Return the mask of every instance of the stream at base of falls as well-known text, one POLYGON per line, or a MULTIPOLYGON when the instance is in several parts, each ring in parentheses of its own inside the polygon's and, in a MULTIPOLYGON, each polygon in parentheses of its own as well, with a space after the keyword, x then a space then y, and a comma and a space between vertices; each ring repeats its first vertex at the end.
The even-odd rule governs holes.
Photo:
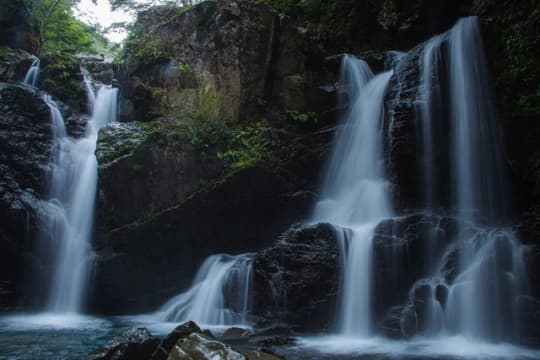
MULTIPOLYGON (((116 335, 129 328, 139 326, 147 327, 153 335, 164 337, 180 323, 155 322, 140 316, 131 316, 100 318, 73 314, 63 315, 41 313, 33 315, 8 315, 0 317, 0 359, 41 359, 52 358, 62 360, 83 358, 92 351, 108 342, 116 335)), ((472 342, 461 336, 443 337, 426 339, 421 337, 406 341, 400 340, 392 340, 376 337, 362 339, 337 336, 299 336, 294 345, 271 347, 272 352, 292 360, 323 359, 375 359, 379 360, 400 359, 406 360, 419 359, 521 359, 525 360, 540 359, 540 351, 503 343, 490 343, 472 342)), ((205 326, 201 328, 209 328, 218 339, 228 327, 205 326)), ((231 346, 239 348, 258 347, 245 342, 234 341, 231 346)))

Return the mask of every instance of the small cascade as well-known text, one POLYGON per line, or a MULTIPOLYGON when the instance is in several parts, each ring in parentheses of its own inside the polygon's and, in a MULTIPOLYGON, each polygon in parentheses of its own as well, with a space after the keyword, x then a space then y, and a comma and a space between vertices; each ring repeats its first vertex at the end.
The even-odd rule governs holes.
POLYGON ((64 120, 56 104, 48 95, 44 95, 44 100, 50 108, 55 140, 55 147, 51 161, 52 168, 47 213, 43 221, 41 239, 49 239, 50 244, 41 244, 42 254, 53 266, 53 273, 49 281, 47 310, 58 313, 78 313, 81 309, 93 255, 90 242, 92 232, 94 204, 97 181, 97 161, 94 154, 99 128, 116 119, 117 89, 102 85, 97 94, 94 110, 88 124, 86 136, 80 139, 74 139, 66 135, 64 120))
POLYGON ((391 71, 375 76, 364 61, 345 55, 342 65, 342 73, 340 82, 348 84, 347 93, 350 109, 345 116, 343 128, 338 131, 336 143, 322 189, 321 200, 317 203, 312 220, 316 222, 329 222, 341 227, 342 231, 338 230, 342 262, 342 293, 340 301, 338 327, 341 334, 366 337, 372 333, 371 308, 371 244, 375 227, 381 219, 391 216, 392 208, 389 196, 389 184, 384 175, 384 163, 382 151, 382 135, 383 97, 387 85, 392 75, 391 71))
POLYGON ((35 87, 37 83, 39 77, 40 67, 40 59, 36 58, 32 63, 24 78, 23 83, 31 85, 35 87))
POLYGON ((92 114, 94 110, 96 100, 96 96, 92 82, 90 73, 85 68, 81 68, 81 72, 83 75, 84 82, 87 96, 87 110, 89 114, 92 114))
POLYGON ((203 325, 249 325, 248 315, 251 305, 252 261, 253 254, 244 254, 233 256, 218 253, 207 258, 200 267, 189 290, 178 295, 171 299, 156 312, 157 319, 161 321, 180 322, 191 320, 203 325))

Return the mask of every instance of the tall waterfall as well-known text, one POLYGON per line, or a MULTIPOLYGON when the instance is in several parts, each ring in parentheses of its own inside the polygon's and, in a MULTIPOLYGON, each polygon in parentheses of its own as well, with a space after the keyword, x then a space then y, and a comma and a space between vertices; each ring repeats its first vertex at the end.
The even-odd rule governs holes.
POLYGON ((56 146, 52 160, 52 175, 50 181, 49 204, 42 230, 53 243, 48 245, 48 254, 54 269, 50 280, 47 310, 59 313, 78 313, 82 306, 93 255, 90 242, 92 232, 94 205, 97 181, 97 161, 94 153, 99 129, 106 124, 116 119, 117 107, 117 89, 102 85, 98 92, 93 112, 87 126, 86 134, 83 138, 75 139, 67 136, 63 118, 55 102, 48 95, 44 98, 50 109, 56 146))
POLYGON ((460 227, 457 237, 428 281, 431 285, 432 291, 425 324, 420 324, 421 330, 430 334, 441 332, 463 334, 470 337, 491 340, 507 339, 516 335, 518 328, 515 303, 518 296, 527 292, 527 279, 523 255, 525 250, 510 229, 500 227, 500 223, 507 219, 510 212, 508 189, 504 168, 504 155, 502 141, 496 124, 497 118, 491 91, 480 31, 477 18, 471 17, 460 20, 445 37, 437 36, 425 44, 422 68, 423 76, 420 96, 423 100, 421 118, 423 137, 421 153, 425 154, 424 176, 427 180, 425 187, 428 211, 437 192, 432 155, 435 151, 435 143, 442 140, 433 138, 432 129, 442 124, 438 116, 441 100, 449 104, 450 139, 441 145, 450 148, 448 170, 452 175, 450 188, 452 195, 451 204, 455 208, 460 227), (455 279, 445 279, 443 266, 457 253, 457 274, 455 279), (446 298, 437 295, 437 288, 444 289, 448 294, 446 298), (442 98, 438 88, 445 85, 446 98, 442 98))
POLYGON ((313 221, 321 221, 333 223, 343 230, 338 232, 342 262, 342 292, 338 326, 341 333, 347 335, 369 336, 372 332, 371 309, 371 244, 374 230, 379 221, 392 215, 392 207, 389 195, 389 183, 385 177, 382 149, 382 132, 383 98, 386 87, 392 75, 391 71, 375 76, 364 61, 345 55, 342 64, 341 82, 348 85, 344 95, 349 99, 349 110, 337 135, 336 144, 322 190, 321 199, 315 207, 313 221))
POLYGON ((39 77, 40 65, 40 59, 36 58, 32 63, 24 78, 23 83, 31 85, 35 87, 37 83, 39 77))
POLYGON ((251 303, 250 293, 252 277, 252 254, 244 254, 233 256, 222 254, 209 256, 203 263, 194 278, 191 288, 185 292, 178 295, 171 299, 156 312, 158 320, 180 322, 190 320, 207 325, 249 325, 248 314, 251 303))
MULTIPOLYGON (((456 225, 455 235, 445 243, 438 238, 442 230, 435 224, 430 231, 415 230, 421 239, 423 259, 415 259, 426 264, 407 295, 399 294, 403 302, 382 316, 394 316, 396 310, 401 311, 401 326, 409 320, 407 332, 431 336, 449 334, 490 341, 513 339, 518 331, 516 300, 527 292, 527 280, 524 258, 525 249, 511 230, 503 225, 509 218, 510 210, 503 151, 477 18, 463 18, 446 34, 436 36, 425 43, 421 49, 410 53, 413 59, 397 57, 396 61, 411 61, 419 67, 416 94, 416 119, 411 119, 417 127, 418 164, 410 163, 411 167, 417 166, 418 182, 423 198, 420 212, 425 216, 443 216, 456 225), (444 179, 445 174, 450 174, 450 180, 444 179), (441 186, 445 180, 450 185, 441 186)), ((372 301, 374 288, 372 251, 379 251, 372 246, 375 228, 384 219, 395 218, 385 168, 385 157, 382 144, 393 139, 383 139, 384 93, 393 71, 374 76, 365 62, 346 55, 343 60, 341 77, 342 101, 348 98, 348 109, 341 128, 337 131, 336 142, 322 188, 321 199, 315 207, 312 221, 330 222, 336 226, 341 254, 341 295, 338 301, 338 330, 341 335, 364 337, 374 335, 376 321, 372 301)), ((397 96, 408 89, 410 81, 402 83, 397 73, 397 96)), ((407 251, 393 253, 384 256, 393 257, 394 263, 400 264, 407 251)), ((399 241, 401 234, 395 234, 389 241, 399 241)), ((395 124, 391 120, 384 123, 391 129, 395 124)))

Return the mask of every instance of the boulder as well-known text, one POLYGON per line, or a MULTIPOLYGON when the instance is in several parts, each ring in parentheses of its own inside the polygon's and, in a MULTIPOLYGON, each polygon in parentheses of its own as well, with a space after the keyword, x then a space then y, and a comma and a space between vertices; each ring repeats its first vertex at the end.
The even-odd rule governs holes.
POLYGON ((271 247, 257 253, 253 261, 253 314, 261 318, 263 322, 273 323, 282 322, 293 326, 303 331, 315 331, 328 330, 334 319, 334 309, 339 286, 339 256, 335 230, 330 224, 317 224, 315 225, 295 225, 281 235, 278 241, 271 247))
POLYGON ((199 327, 195 322, 190 321, 176 327, 176 328, 163 339, 157 348, 153 353, 150 360, 165 360, 179 339, 184 338, 194 333, 201 333, 202 331, 199 327))
POLYGON ((201 333, 193 333, 178 340, 169 353, 167 360, 209 360, 216 359, 239 360, 245 360, 246 358, 243 354, 220 342, 213 338, 201 333))
POLYGON ((155 337, 145 328, 131 328, 117 336, 103 346, 97 349, 87 356, 85 360, 148 360, 159 344, 159 339, 155 337))

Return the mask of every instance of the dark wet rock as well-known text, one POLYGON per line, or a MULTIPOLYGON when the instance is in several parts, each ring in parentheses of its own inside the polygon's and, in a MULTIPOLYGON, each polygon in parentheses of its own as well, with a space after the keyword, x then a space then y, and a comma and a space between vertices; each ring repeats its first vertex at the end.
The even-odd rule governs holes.
POLYGON ((201 333, 193 333, 178 340, 171 350, 168 355, 167 360, 178 360, 183 359, 204 360, 220 359, 235 360, 245 360, 245 356, 227 345, 201 333))
POLYGON ((159 339, 151 335, 151 333, 145 328, 132 328, 115 337, 102 347, 94 351, 85 358, 89 360, 148 360, 155 350, 159 343, 159 339))
POLYGON ((43 188, 47 174, 48 164, 52 146, 52 131, 49 114, 49 109, 38 93, 33 88, 23 85, 0 83, 0 162, 7 165, 20 184, 21 188, 30 188, 40 192, 43 188))
MULTIPOLYGON (((424 193, 426 186, 422 177, 425 172, 425 165, 423 161, 423 153, 420 134, 421 132, 419 115, 422 102, 419 98, 421 75, 419 66, 422 60, 424 44, 420 44, 410 51, 396 64, 385 95, 385 145, 387 157, 387 163, 393 187, 395 203, 398 209, 404 210, 417 209, 422 207, 424 203, 424 193)), ((449 110, 446 105, 448 101, 442 101, 431 115, 432 122, 437 124, 433 138, 434 148, 431 154, 433 161, 436 187, 433 207, 448 207, 450 203, 450 170, 444 166, 448 164, 449 150, 447 143, 449 128, 449 110)), ((439 95, 443 99, 447 98, 444 71, 440 71, 440 86, 434 85, 430 91, 439 95)))
POLYGON ((388 314, 385 317, 380 327, 383 333, 390 338, 396 338, 400 339, 405 338, 410 338, 415 335, 416 335, 418 330, 416 312, 410 306, 398 306, 389 310, 388 314))
POLYGON ((283 359, 283 358, 265 349, 258 349, 256 350, 252 350, 244 351, 242 352, 244 356, 245 356, 247 360, 278 360, 283 359))
POLYGON ((227 329, 220 338, 225 341, 232 340, 245 339, 249 337, 252 333, 251 330, 250 330, 243 328, 233 327, 228 329, 227 329))
POLYGON ((66 131, 68 135, 72 137, 77 138, 83 137, 86 133, 87 126, 89 119, 90 121, 90 116, 86 114, 72 114, 66 118, 65 116, 65 121, 66 131))
MULTIPOLYGON (((374 304, 376 317, 383 315, 389 308, 400 304, 407 300, 410 289, 417 280, 426 277, 435 264, 448 250, 448 246, 454 241, 461 224, 455 218, 426 214, 415 214, 382 221, 376 228, 373 243, 374 295, 373 305, 374 304)), ((444 268, 450 278, 456 269, 456 263, 451 260, 455 258, 451 255, 446 257, 447 263, 444 268)))
POLYGON ((46 181, 50 172, 49 159, 53 144, 49 109, 33 87, 14 84, 0 83, 0 215, 2 219, 0 227, 0 279, 3 291, 0 295, 0 306, 11 307, 21 300, 25 269, 33 265, 34 261, 31 254, 33 238, 37 230, 44 204, 41 199, 46 191, 46 181))
MULTIPOLYGON (((255 167, 240 170, 213 182, 191 194, 183 201, 155 212, 150 212, 134 221, 101 233, 99 241, 95 243, 98 254, 93 292, 90 296, 93 308, 106 313, 126 313, 152 310, 176 294, 186 289, 191 283, 193 275, 206 257, 216 253, 238 253, 254 251, 269 245, 292 223, 299 220, 311 205, 313 198, 310 193, 300 191, 306 184, 295 175, 280 168, 255 167)), ((119 173, 117 179, 123 175, 119 173)))
POLYGON ((114 73, 112 63, 112 59, 107 59, 104 55, 100 54, 90 54, 80 53, 75 55, 81 67, 88 71, 92 79, 100 83, 105 84, 112 85, 114 77, 114 73))
POLYGON ((295 338, 287 336, 275 335, 270 335, 266 336, 254 336, 249 339, 249 343, 254 344, 258 346, 268 347, 277 346, 291 345, 295 344, 296 340, 295 338))
POLYGON ((319 224, 315 225, 295 225, 281 236, 277 243, 270 248, 260 251, 255 257, 253 262, 254 278, 254 298, 253 313, 270 323, 281 322, 287 323, 303 331, 328 329, 334 318, 334 308, 339 285, 338 252, 335 229, 330 224, 319 224))
POLYGON ((32 55, 21 49, 13 49, 5 47, 0 47, 0 82, 22 82, 26 74, 32 63, 36 58, 32 55))
POLYGON ((186 200, 188 196, 222 173, 221 164, 215 155, 209 150, 202 152, 193 145, 188 137, 186 128, 179 125, 172 125, 168 127, 166 123, 160 122, 144 123, 112 123, 100 131, 96 153, 99 164, 99 207, 100 225, 108 230, 116 228, 146 217, 186 200))
POLYGON ((86 90, 83 82, 84 78, 80 68, 79 60, 74 56, 67 53, 49 53, 40 57, 41 61, 41 68, 37 86, 69 106, 74 112, 81 113, 85 113, 87 109, 87 101, 86 90))
POLYGON ((188 336, 193 333, 201 333, 202 331, 196 323, 192 321, 190 321, 176 327, 173 331, 166 336, 161 342, 150 358, 152 360, 162 360, 167 359, 167 357, 172 348, 173 348, 179 339, 184 338, 188 336))
POLYGON ((530 296, 521 296, 516 299, 515 304, 517 311, 518 317, 517 317, 520 327, 518 332, 519 336, 514 340, 524 345, 531 346, 540 346, 540 300, 530 296))

